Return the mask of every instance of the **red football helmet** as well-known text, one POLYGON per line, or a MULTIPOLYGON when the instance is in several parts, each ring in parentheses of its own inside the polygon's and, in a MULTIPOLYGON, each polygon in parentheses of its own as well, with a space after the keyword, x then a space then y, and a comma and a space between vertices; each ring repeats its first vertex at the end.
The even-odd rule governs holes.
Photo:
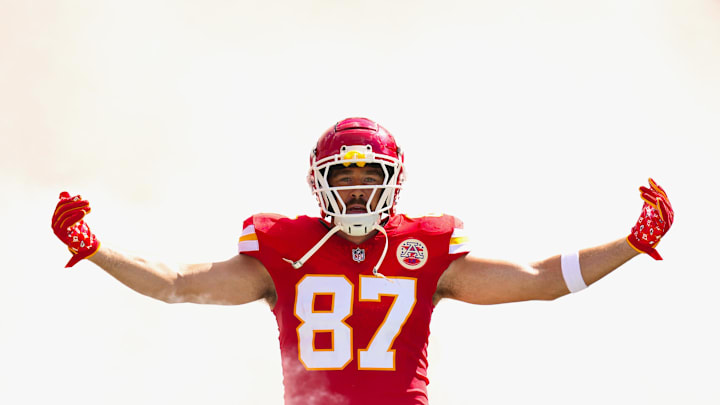
POLYGON ((311 154, 308 181, 313 193, 318 200, 323 217, 332 216, 335 224, 340 226, 344 232, 350 235, 366 235, 379 223, 383 214, 392 215, 404 177, 403 164, 403 155, 394 138, 387 130, 375 122, 366 118, 348 118, 339 122, 324 133, 319 139, 311 154), (380 185, 373 185, 330 187, 328 180, 331 166, 336 165, 350 166, 352 164, 362 167, 368 164, 378 164, 384 174, 384 182, 380 185), (346 214, 347 207, 337 192, 337 190, 360 189, 372 189, 366 208, 368 213, 346 214), (376 193, 382 193, 374 210, 370 205, 376 193))

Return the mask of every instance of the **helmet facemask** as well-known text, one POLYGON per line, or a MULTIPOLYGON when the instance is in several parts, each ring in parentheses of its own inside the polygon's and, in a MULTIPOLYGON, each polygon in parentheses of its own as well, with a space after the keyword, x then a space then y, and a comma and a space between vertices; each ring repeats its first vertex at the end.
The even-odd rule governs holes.
POLYGON ((338 153, 318 160, 313 156, 311 162, 311 172, 309 178, 313 192, 319 202, 322 215, 331 217, 335 225, 340 227, 343 232, 352 236, 363 236, 369 234, 380 221, 384 215, 391 215, 401 186, 402 161, 394 157, 373 152, 372 145, 343 145, 338 153), (333 167, 365 167, 371 165, 378 167, 382 173, 383 180, 381 184, 372 185, 330 186, 329 182, 333 167), (365 213, 348 213, 348 207, 341 197, 340 190, 368 190, 365 213), (379 199, 373 208, 373 202, 379 193, 379 199))
MULTIPOLYGON (((346 118, 330 128, 321 136, 311 154, 308 182, 318 201, 323 217, 331 217, 334 225, 321 239, 298 260, 282 258, 295 269, 299 269, 336 233, 341 231, 349 236, 364 236, 375 230, 385 236, 385 245, 377 263, 372 269, 373 275, 384 277, 379 271, 389 247, 387 232, 380 224, 384 215, 393 215, 399 191, 404 180, 403 155, 391 134, 377 123, 366 118, 346 118), (363 178, 360 185, 329 186, 333 167, 365 167, 369 165, 381 169, 383 180, 378 185, 375 179, 367 185, 363 178), (343 192, 368 189, 364 212, 348 212, 348 206, 341 196, 343 192)), ((350 183, 355 184, 357 179, 353 179, 350 183)))

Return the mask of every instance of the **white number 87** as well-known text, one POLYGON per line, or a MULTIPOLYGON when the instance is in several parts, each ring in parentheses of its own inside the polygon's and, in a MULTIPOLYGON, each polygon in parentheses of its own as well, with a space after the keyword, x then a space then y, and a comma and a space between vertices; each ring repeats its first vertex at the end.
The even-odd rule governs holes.
MULTIPOLYGON (((295 316, 302 322, 297 329, 299 358, 307 370, 340 370, 353 360, 352 328, 344 321, 352 314, 354 297, 354 285, 343 275, 307 275, 296 286, 295 316), (330 332, 332 344, 330 349, 316 349, 314 344, 316 332, 330 332), (327 311, 317 311, 313 308, 316 295, 332 295, 332 308, 327 311)), ((360 276, 359 301, 380 301, 382 296, 393 296, 394 300, 383 322, 376 331, 367 348, 358 350, 358 368, 369 370, 395 370, 395 352, 391 347, 416 304, 416 279, 396 277, 381 278, 373 276, 360 276)))

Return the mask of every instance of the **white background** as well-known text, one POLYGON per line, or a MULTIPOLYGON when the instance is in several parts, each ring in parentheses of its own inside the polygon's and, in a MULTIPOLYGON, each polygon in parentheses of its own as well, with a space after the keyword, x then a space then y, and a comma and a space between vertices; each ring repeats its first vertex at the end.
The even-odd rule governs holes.
POLYGON ((80 193, 93 204, 88 223, 105 245, 149 258, 178 262, 218 261, 233 256, 243 219, 256 212, 317 215, 317 208, 305 182, 309 151, 320 133, 346 116, 367 116, 387 126, 405 150, 409 176, 398 209, 412 213, 445 211, 463 219, 473 239, 475 255, 529 261, 625 237, 642 206, 637 190, 651 176, 667 189, 676 212, 676 224, 660 246, 663 262, 640 256, 587 290, 558 300, 483 307, 443 301, 435 311, 429 347, 432 404, 716 404, 720 402, 717 231, 720 116, 720 2, 707 0, 388 1, 0 1, 0 246, 3 262, 0 284, 0 402, 6 404, 72 403, 77 404, 281 404, 282 390, 276 323, 266 305, 259 303, 238 307, 163 304, 132 292, 87 261, 63 270, 70 255, 50 231, 50 217, 60 190, 80 193))

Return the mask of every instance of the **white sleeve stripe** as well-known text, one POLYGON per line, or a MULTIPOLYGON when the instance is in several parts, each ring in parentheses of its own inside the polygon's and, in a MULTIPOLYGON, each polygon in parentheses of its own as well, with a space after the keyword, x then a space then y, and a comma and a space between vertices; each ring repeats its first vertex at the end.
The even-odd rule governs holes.
POLYGON ((254 225, 250 225, 246 227, 242 230, 241 236, 244 236, 255 233, 255 230, 254 225))
POLYGON ((451 238, 460 237, 466 237, 467 235, 465 230, 461 228, 454 228, 454 230, 451 236, 451 238))
POLYGON ((464 243, 460 244, 454 244, 449 246, 449 254, 467 253, 470 252, 470 245, 467 243, 464 243))
POLYGON ((259 244, 257 240, 246 240, 248 241, 243 241, 238 243, 238 251, 241 252, 258 251, 259 249, 259 244))

